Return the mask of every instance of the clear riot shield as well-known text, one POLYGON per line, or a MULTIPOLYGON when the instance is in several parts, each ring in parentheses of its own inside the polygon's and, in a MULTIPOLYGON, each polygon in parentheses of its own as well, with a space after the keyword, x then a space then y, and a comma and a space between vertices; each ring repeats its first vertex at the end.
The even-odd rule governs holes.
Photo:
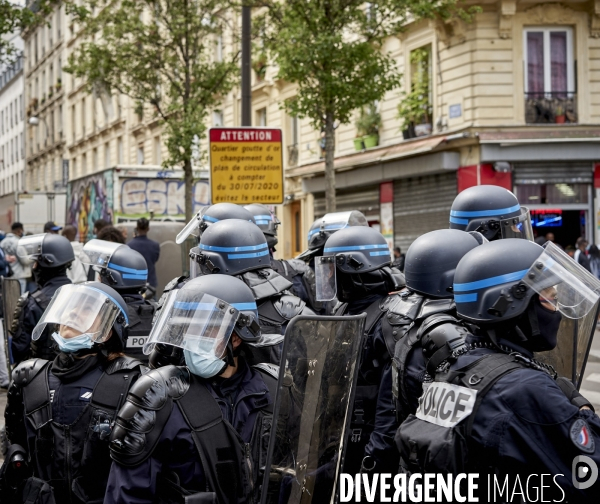
POLYGON ((261 504, 333 503, 338 492, 339 473, 348 435, 349 410, 355 389, 358 372, 358 361, 366 314, 355 316, 339 317, 297 316, 287 326, 280 370, 278 395, 274 410, 274 435, 271 436, 262 490, 261 504))
POLYGON ((19 282, 17 279, 1 277, 3 311, 4 312, 3 323, 3 330, 5 342, 5 350, 7 357, 7 365, 11 364, 10 353, 10 336, 9 331, 12 325, 14 313, 17 306, 17 303, 21 296, 21 287, 19 282))
POLYGON ((582 318, 578 319, 562 318, 559 328, 556 347, 551 351, 535 353, 535 358, 540 361, 553 366, 559 376, 570 378, 578 390, 583 380, 584 372, 596 327, 596 323, 600 314, 600 300, 594 307, 582 318))

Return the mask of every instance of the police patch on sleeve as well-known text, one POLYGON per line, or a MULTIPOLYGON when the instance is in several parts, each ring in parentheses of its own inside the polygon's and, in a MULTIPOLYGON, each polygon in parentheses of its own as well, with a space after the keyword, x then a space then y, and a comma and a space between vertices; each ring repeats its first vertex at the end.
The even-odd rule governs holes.
POLYGON ((432 382, 423 395, 419 400, 419 406, 416 413, 416 417, 422 420, 444 427, 452 428, 466 418, 472 413, 477 395, 477 391, 464 387, 442 382, 432 382))
POLYGON ((593 453, 595 450, 595 443, 591 433, 591 431, 586 421, 582 419, 577 419, 570 428, 570 438, 577 448, 586 453, 593 453))

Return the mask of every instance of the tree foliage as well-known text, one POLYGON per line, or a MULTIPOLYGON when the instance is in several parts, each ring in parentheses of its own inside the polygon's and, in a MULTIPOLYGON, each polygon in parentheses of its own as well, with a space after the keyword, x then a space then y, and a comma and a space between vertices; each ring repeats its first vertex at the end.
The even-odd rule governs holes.
POLYGON ((335 211, 335 182, 333 164, 336 125, 349 123, 354 111, 382 98, 386 93, 400 86, 401 76, 393 58, 382 50, 386 37, 403 32, 410 20, 440 17, 443 21, 456 16, 469 20, 476 10, 460 8, 460 0, 376 0, 366 3, 362 0, 256 0, 256 7, 262 8, 259 27, 273 61, 279 68, 279 78, 297 85, 297 94, 284 103, 290 114, 309 118, 314 128, 325 133, 326 211, 335 211))
POLYGON ((192 218, 192 156, 197 142, 206 132, 205 120, 209 111, 216 106, 236 82, 238 52, 222 52, 222 57, 218 56, 217 40, 219 36, 232 36, 225 0, 83 0, 68 2, 68 9, 83 32, 82 42, 73 53, 65 70, 84 80, 89 91, 125 94, 140 104, 149 106, 164 124, 169 157, 163 163, 164 167, 182 166, 185 174, 186 187, 185 218, 192 218))

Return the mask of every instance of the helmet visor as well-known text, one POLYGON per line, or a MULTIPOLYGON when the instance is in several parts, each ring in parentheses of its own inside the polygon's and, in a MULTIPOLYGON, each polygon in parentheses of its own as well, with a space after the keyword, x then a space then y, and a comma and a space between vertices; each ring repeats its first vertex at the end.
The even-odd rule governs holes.
POLYGON ((241 312, 229 304, 213 296, 200 292, 194 292, 183 289, 170 292, 167 299, 143 349, 145 354, 150 354, 157 343, 166 344, 179 347, 200 355, 211 355, 217 358, 222 358, 225 353, 227 344, 241 312))
POLYGON ((320 256, 315 258, 315 277, 316 297, 317 301, 332 301, 336 296, 337 287, 336 280, 336 256, 320 256))
POLYGON ((584 268, 577 263, 558 247, 549 241, 545 246, 544 250, 522 279, 523 283, 534 290, 540 297, 540 302, 547 307, 552 306, 564 316, 571 319, 580 319, 587 315, 597 303, 600 297, 600 281, 584 268))
POLYGON ((504 219, 500 221, 501 232, 503 239, 508 238, 519 238, 534 241, 534 238, 531 220, 529 210, 525 207, 521 207, 521 215, 504 219))
POLYGON ((42 253, 42 244, 46 234, 44 233, 24 237, 19 239, 17 249, 17 254, 19 258, 33 260, 42 253))
POLYGON ((58 332, 62 335, 66 328, 70 328, 72 336, 78 336, 72 332, 90 334, 92 341, 101 343, 107 340, 110 330, 121 311, 117 302, 101 290, 82 284, 69 284, 61 287, 57 290, 50 303, 32 333, 32 339, 37 341, 48 324, 56 324, 58 332))
POLYGON ((368 227, 368 223, 364 215, 357 211, 349 211, 345 212, 337 212, 324 215, 321 219, 314 223, 308 235, 309 246, 313 245, 317 245, 319 236, 325 237, 343 228, 355 226, 364 226, 368 227))
POLYGON ((83 264, 88 264, 93 266, 97 266, 101 268, 107 268, 111 257, 117 249, 123 246, 122 244, 97 239, 93 239, 84 245, 84 246, 80 254, 80 259, 83 264))
POLYGON ((177 244, 181 244, 191 235, 198 237, 200 236, 200 224, 204 213, 209 206, 205 206, 200 209, 185 226, 178 234, 175 241, 177 244))

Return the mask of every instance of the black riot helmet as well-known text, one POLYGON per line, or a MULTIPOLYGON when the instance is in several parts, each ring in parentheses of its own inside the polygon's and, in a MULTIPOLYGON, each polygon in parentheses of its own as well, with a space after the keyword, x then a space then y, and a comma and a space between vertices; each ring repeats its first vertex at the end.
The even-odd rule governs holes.
POLYGON ((206 275, 219 273, 227 275, 236 275, 253 270, 270 267, 270 258, 268 246, 264 234, 257 225, 246 220, 229 219, 214 223, 203 232, 200 241, 199 246, 190 252, 191 259, 197 263, 202 274, 206 275))
POLYGON ((90 265, 100 274, 101 282, 110 286, 121 293, 139 293, 140 289, 146 286, 148 275, 148 268, 145 258, 138 252, 125 245, 97 239, 93 239, 84 245, 80 258, 82 263, 90 265))
POLYGON ((64 237, 56 234, 47 233, 28 236, 21 238, 18 243, 17 254, 19 257, 26 258, 37 263, 40 268, 46 269, 53 269, 68 265, 75 259, 73 249, 70 242, 64 237))
POLYGON ((375 229, 368 227, 349 227, 338 231, 326 241, 323 251, 323 256, 315 257, 315 273, 317 301, 329 301, 337 297, 341 301, 350 301, 372 294, 383 294, 401 288, 404 284, 404 276, 398 271, 390 267, 391 261, 391 254, 385 238, 375 229))
POLYGON ((255 223, 253 215, 244 207, 230 203, 218 203, 213 205, 202 208, 186 225, 176 238, 176 243, 181 244, 186 240, 188 236, 192 235, 200 237, 205 230, 211 225, 222 220, 235 219, 239 219, 255 223))
POLYGON ((529 212, 527 208, 520 205, 515 195, 506 189, 492 185, 481 185, 468 188, 460 193, 453 202, 450 213, 450 228, 465 231, 477 231, 481 233, 490 241, 503 238, 523 238, 533 241, 533 234, 529 212))
POLYGON ((353 211, 330 213, 314 221, 308 233, 308 249, 299 255, 297 259, 302 259, 308 262, 311 259, 316 256, 321 255, 326 242, 333 234, 342 229, 355 226, 368 227, 368 222, 366 218, 360 211, 355 210, 353 211))
POLYGON ((406 286, 412 290, 424 295, 436 298, 453 298, 452 291, 455 271, 459 262, 465 254, 487 240, 482 237, 452 229, 443 229, 426 233, 415 240, 408 249, 406 256, 404 273, 406 281, 406 286))
POLYGON ((254 218, 256 224, 262 231, 270 248, 274 248, 278 242, 277 235, 277 226, 281 223, 266 205, 260 204, 251 204, 244 207, 246 209, 251 213, 254 218))

